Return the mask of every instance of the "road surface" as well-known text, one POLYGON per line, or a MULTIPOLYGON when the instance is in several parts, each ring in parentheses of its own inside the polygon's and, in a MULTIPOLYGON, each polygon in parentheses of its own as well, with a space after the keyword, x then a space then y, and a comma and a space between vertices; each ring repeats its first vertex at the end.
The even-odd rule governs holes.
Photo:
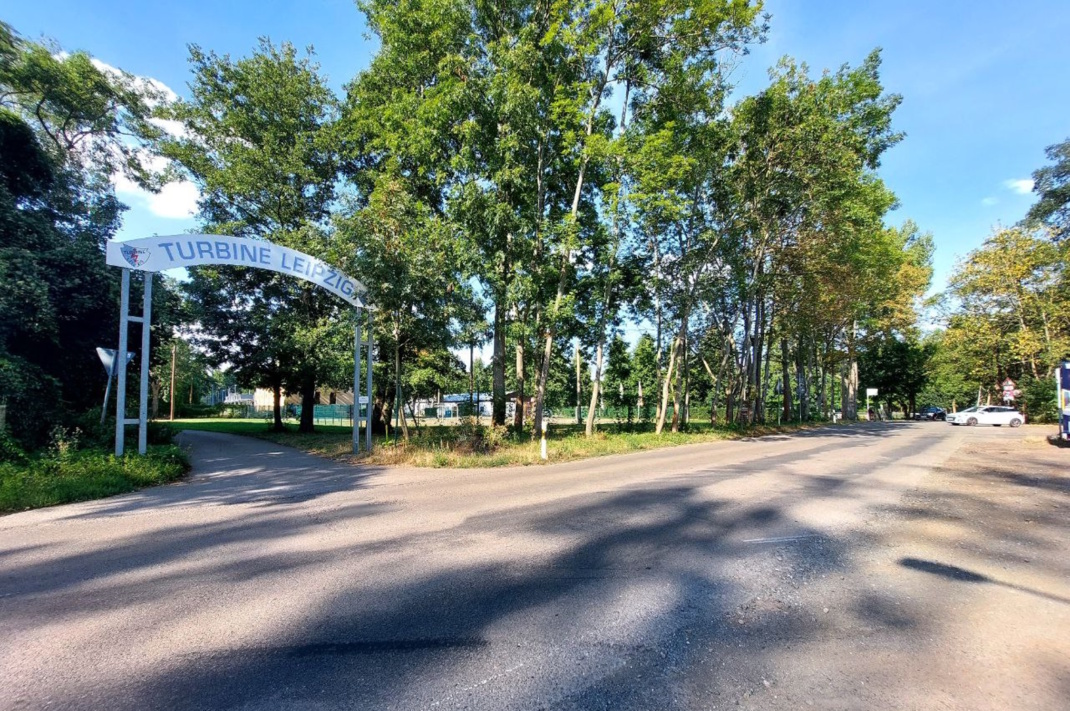
POLYGON ((195 466, 190 481, 99 501, 0 517, 0 709, 773 709, 832 708, 1070 709, 1070 505, 1069 450, 1052 447, 1031 430, 953 428, 940 422, 832 427, 793 435, 683 447, 544 467, 462 471, 353 468, 261 441, 213 433, 185 433, 195 466))

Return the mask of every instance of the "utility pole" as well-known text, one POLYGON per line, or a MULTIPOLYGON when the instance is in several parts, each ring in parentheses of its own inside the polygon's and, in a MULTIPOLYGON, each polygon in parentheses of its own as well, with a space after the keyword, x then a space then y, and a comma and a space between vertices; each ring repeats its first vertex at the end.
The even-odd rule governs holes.
POLYGON ((177 344, 173 343, 172 348, 171 378, 170 385, 170 418, 169 416, 170 421, 174 421, 175 409, 175 385, 176 363, 176 348, 177 344))

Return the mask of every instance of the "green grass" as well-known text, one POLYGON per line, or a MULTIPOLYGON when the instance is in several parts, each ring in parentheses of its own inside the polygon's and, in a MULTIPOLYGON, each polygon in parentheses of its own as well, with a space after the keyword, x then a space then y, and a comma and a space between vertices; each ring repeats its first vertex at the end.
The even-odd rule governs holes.
MULTIPOLYGON (((540 455, 540 443, 526 434, 517 436, 498 431, 496 446, 487 447, 457 425, 444 426, 434 425, 411 430, 410 442, 377 439, 373 454, 360 456, 359 461, 371 464, 463 468, 543 464, 540 455)), ((616 424, 602 425, 593 437, 587 439, 581 426, 573 424, 552 424, 548 436, 548 461, 552 463, 661 448, 794 431, 813 425, 763 426, 743 429, 711 426, 707 423, 691 423, 688 432, 655 434, 651 425, 636 425, 633 431, 618 431, 616 424)), ((174 429, 202 430, 251 436, 296 448, 316 455, 344 461, 358 461, 352 453, 352 429, 347 426, 317 425, 314 434, 300 434, 292 424, 283 432, 271 432, 264 420, 199 419, 195 420, 175 420, 174 429)))
POLYGON ((60 504, 106 497, 177 480, 187 472, 189 467, 184 455, 177 446, 167 445, 150 447, 147 456, 128 455, 120 459, 100 449, 89 449, 70 452, 62 456, 52 454, 31 456, 20 461, 0 462, 0 513, 5 513, 60 504))

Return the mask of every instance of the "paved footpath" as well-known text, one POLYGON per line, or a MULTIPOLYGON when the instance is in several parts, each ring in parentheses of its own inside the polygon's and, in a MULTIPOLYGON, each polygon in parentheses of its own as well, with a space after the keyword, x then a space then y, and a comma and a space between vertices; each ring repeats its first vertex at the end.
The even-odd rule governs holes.
POLYGON ((103 500, 0 517, 0 709, 874 709, 1070 709, 1070 451, 1047 445, 1038 430, 955 429, 939 422, 834 427, 793 435, 683 447, 552 466, 486 470, 359 469, 253 439, 210 433, 185 433, 195 472, 186 482, 103 500))

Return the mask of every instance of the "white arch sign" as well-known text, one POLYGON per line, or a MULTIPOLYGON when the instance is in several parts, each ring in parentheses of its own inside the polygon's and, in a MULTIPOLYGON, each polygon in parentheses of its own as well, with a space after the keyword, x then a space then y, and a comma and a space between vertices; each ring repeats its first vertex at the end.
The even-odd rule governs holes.
POLYGON ((365 307, 361 297, 366 291, 364 285, 321 260, 298 251, 262 240, 209 234, 186 234, 146 238, 126 241, 108 241, 107 246, 107 265, 140 271, 157 272, 169 269, 209 265, 243 266, 269 270, 306 280, 330 292, 358 308, 365 307))
MULTIPOLYGON (((361 310, 371 310, 362 298, 367 291, 364 285, 321 260, 298 251, 262 240, 210 234, 186 234, 121 241, 109 241, 106 246, 106 264, 122 268, 120 328, 118 352, 127 353, 129 321, 142 323, 139 418, 126 418, 126 359, 119 359, 117 378, 116 427, 115 455, 123 456, 126 425, 139 424, 139 453, 145 454, 147 449, 147 416, 151 311, 152 274, 163 270, 210 265, 227 265, 264 269, 305 280, 333 294, 357 308, 355 336, 353 435, 353 452, 359 451, 360 394, 361 376, 360 352, 362 346, 367 346, 367 393, 372 391, 372 364, 371 313, 368 314, 368 340, 361 341, 361 310), (132 270, 146 273, 142 316, 130 315, 130 274, 132 270)), ((369 401, 365 433, 365 450, 371 451, 371 406, 369 401)))

